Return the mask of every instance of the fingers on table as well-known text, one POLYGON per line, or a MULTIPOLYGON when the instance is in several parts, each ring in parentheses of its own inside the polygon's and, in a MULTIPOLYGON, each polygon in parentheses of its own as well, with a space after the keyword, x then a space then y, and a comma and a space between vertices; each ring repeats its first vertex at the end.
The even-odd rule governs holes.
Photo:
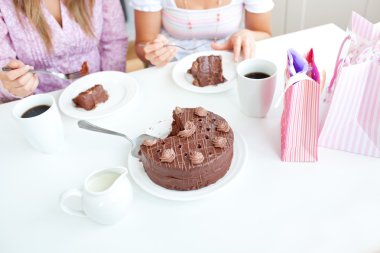
POLYGON ((251 47, 248 39, 244 39, 246 40, 243 40, 242 44, 242 48, 243 54, 242 52, 243 58, 243 59, 247 59, 250 58, 250 47, 251 47))
POLYGON ((254 57, 256 47, 254 38, 253 38, 249 36, 243 36, 237 35, 232 38, 233 49, 234 59, 236 61, 238 61, 241 55, 243 59, 249 59, 254 57))

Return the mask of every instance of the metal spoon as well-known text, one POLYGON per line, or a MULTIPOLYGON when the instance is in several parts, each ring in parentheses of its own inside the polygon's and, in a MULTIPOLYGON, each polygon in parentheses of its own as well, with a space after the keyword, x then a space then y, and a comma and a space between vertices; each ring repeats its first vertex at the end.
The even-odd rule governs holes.
POLYGON ((121 133, 106 129, 100 127, 88 122, 88 121, 83 120, 79 120, 78 122, 78 126, 83 129, 84 129, 97 132, 123 137, 126 139, 131 143, 132 147, 131 154, 135 157, 140 159, 141 155, 139 155, 140 147, 145 140, 158 140, 159 138, 146 134, 139 135, 137 138, 133 139, 130 138, 126 135, 121 133))
MULTIPOLYGON (((80 71, 75 72, 67 74, 43 70, 30 70, 27 72, 41 74, 46 74, 55 76, 55 77, 67 80, 72 80, 77 79, 83 76, 83 73, 80 71)), ((6 71, 5 72, 13 70, 12 68, 8 67, 4 67, 3 66, 2 71, 6 71)))
MULTIPOLYGON (((164 47, 177 47, 185 51, 193 51, 208 44, 210 44, 210 42, 205 42, 207 43, 203 43, 199 45, 189 48, 185 48, 185 47, 174 44, 166 44, 162 46, 164 47)), ((147 45, 149 43, 138 43, 137 46, 139 47, 143 47, 147 45)))

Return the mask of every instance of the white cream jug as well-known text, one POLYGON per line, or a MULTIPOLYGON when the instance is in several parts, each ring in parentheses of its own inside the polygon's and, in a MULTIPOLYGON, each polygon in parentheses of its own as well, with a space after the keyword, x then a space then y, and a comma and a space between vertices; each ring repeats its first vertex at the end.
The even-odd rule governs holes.
POLYGON ((96 171, 92 173, 86 178, 82 189, 69 189, 62 194, 60 200, 60 205, 63 211, 69 214, 79 216, 86 216, 99 223, 109 225, 117 222, 124 218, 127 213, 133 198, 132 187, 127 177, 128 170, 124 167, 115 167, 96 171), (75 210, 67 205, 65 201, 69 198, 80 198, 82 210, 75 210))

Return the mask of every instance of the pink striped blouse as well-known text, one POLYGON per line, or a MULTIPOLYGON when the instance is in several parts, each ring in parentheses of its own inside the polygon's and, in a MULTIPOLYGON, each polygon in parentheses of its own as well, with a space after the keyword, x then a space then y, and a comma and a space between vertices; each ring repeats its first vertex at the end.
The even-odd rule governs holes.
MULTIPOLYGON (((96 0, 93 12, 93 26, 96 37, 90 37, 86 35, 77 23, 73 20, 64 4, 61 4, 62 28, 49 12, 41 0, 43 14, 51 30, 54 49, 53 53, 48 53, 38 33, 30 23, 25 16, 21 16, 22 25, 19 21, 12 0, 0 0, 0 67, 6 65, 11 60, 17 58, 27 64, 32 66, 36 69, 41 69, 68 73, 80 70, 81 65, 84 61, 88 61, 90 72, 95 72, 103 70, 112 70, 125 71, 127 44, 127 37, 125 24, 121 6, 119 1, 111 0, 96 0)), ((40 83, 35 93, 42 93, 61 89, 67 86, 69 82, 57 79, 44 75, 39 75, 40 83)), ((5 90, 0 81, 0 103, 18 99, 5 90)))
MULTIPOLYGON (((242 27, 241 23, 243 14, 243 8, 252 13, 264 13, 272 10, 274 4, 272 0, 233 0, 227 5, 217 8, 202 10, 190 10, 178 8, 174 0, 131 0, 130 5, 137 10, 147 12, 153 12, 162 11, 162 16, 163 28, 161 32, 164 35, 173 43, 186 47, 192 47, 198 44, 204 44, 208 41, 209 42, 215 38, 219 40, 223 40, 237 31, 242 27)), ((197 51, 210 50, 210 43, 198 49, 197 51)), ((186 55, 186 52, 179 51, 176 57, 178 59, 186 55)))

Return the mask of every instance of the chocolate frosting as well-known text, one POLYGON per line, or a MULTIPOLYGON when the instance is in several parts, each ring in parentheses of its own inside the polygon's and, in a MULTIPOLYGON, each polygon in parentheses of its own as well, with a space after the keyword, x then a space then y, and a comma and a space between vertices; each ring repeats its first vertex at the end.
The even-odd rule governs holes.
POLYGON ((182 108, 181 108, 177 106, 175 109, 175 114, 181 114, 183 112, 182 108))
POLYGON ((229 124, 225 121, 219 121, 217 125, 217 131, 223 132, 227 132, 225 133, 229 132, 230 128, 229 124))
POLYGON ((152 146, 157 143, 157 139, 146 139, 142 144, 142 145, 149 146, 149 147, 152 146))
POLYGON ((227 143, 227 139, 224 137, 219 136, 218 138, 217 136, 213 138, 212 142, 214 146, 214 147, 218 148, 222 148, 226 147, 227 143))
POLYGON ((88 75, 90 73, 88 63, 87 61, 84 61, 82 64, 80 72, 80 75, 83 76, 88 75))
POLYGON ((72 100, 76 106, 82 108, 86 110, 91 110, 95 108, 97 104, 105 102, 108 100, 109 96, 106 90, 104 90, 103 86, 99 84, 96 85, 82 92, 77 96, 74 98, 72 100))
POLYGON ((196 130, 196 127, 194 123, 190 121, 188 121, 185 123, 184 130, 180 131, 178 134, 178 136, 183 138, 187 138, 194 134, 196 130))
POLYGON ((171 148, 169 149, 165 149, 162 153, 161 157, 160 158, 161 162, 170 163, 174 161, 175 157, 175 153, 173 149, 171 148))
POLYGON ((201 152, 195 151, 190 154, 190 159, 191 163, 195 165, 200 164, 203 162, 204 158, 203 154, 201 152))
POLYGON ((207 115, 207 110, 206 110, 202 107, 197 107, 194 112, 195 114, 196 115, 200 117, 206 117, 207 115))
POLYGON ((183 112, 177 115, 173 109, 173 115, 172 130, 169 135, 152 146, 141 146, 141 161, 147 174, 152 181, 159 185, 168 189, 179 190, 184 191, 198 189, 214 183, 226 174, 230 166, 233 155, 233 145, 234 137, 232 129, 227 132, 223 132, 217 131, 217 123, 226 121, 223 118, 209 111, 206 117, 200 117, 195 114, 195 108, 182 108, 183 112), (190 137, 184 138, 178 136, 179 132, 183 131, 187 122, 192 122, 196 130, 190 137), (161 158, 166 149, 173 149, 176 158, 171 162, 163 162, 161 158), (223 137, 226 141, 225 148, 215 147, 213 141, 217 137, 223 137), (200 161, 197 152, 203 156, 203 160, 198 164, 193 164, 200 161))
POLYGON ((191 68, 187 72, 193 76, 194 80, 193 85, 202 87, 210 85, 217 85, 226 81, 223 75, 222 62, 222 56, 209 55, 211 56, 201 56, 196 59, 193 63, 191 68))

